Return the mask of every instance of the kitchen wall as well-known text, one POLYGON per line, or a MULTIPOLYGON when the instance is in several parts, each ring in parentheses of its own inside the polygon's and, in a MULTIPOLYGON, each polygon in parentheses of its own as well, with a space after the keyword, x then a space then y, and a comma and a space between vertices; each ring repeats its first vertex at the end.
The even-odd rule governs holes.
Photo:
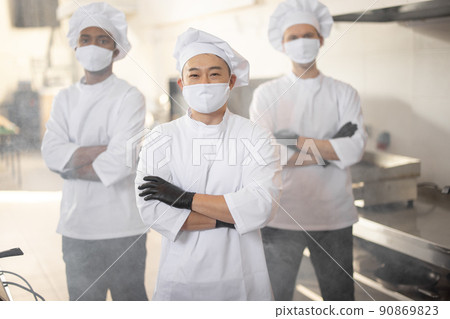
MULTIPOLYGON (((318 64, 325 73, 348 82, 358 89, 361 95, 366 123, 371 129, 371 138, 368 145, 369 150, 375 148, 377 135, 384 130, 391 134, 391 146, 386 150, 393 153, 416 157, 422 160, 421 181, 434 182, 441 186, 450 185, 450 168, 447 161, 450 156, 449 140, 450 136, 450 41, 450 18, 417 22, 377 24, 373 23, 357 24, 350 29, 323 58, 318 64)), ((349 24, 338 23, 331 40, 348 28, 349 24)))
MULTIPOLYGON (((450 19, 438 19, 411 23, 336 23, 331 35, 326 41, 318 61, 318 66, 323 73, 348 82, 360 92, 366 122, 371 134, 367 149, 375 149, 377 135, 385 130, 391 134, 391 145, 386 151, 416 157, 422 159, 422 175, 420 180, 434 182, 441 186, 450 184, 450 169, 447 164, 450 153, 448 142, 450 135, 450 72, 450 19)), ((233 47, 251 61, 251 78, 270 78, 280 76, 290 70, 290 62, 284 55, 274 50, 267 41, 267 27, 270 15, 280 0, 257 0, 227 1, 209 0, 194 0, 187 3, 181 0, 159 1, 137 0, 108 0, 112 4, 126 11, 129 24, 129 37, 133 47, 128 57, 115 64, 115 73, 138 87, 146 97, 148 108, 158 121, 167 121, 168 105, 167 101, 168 79, 178 75, 172 55, 176 37, 190 26, 202 29, 229 41, 233 47)), ((4 41, 0 49, 0 102, 6 94, 17 86, 17 81, 31 79, 39 83, 39 76, 45 68, 45 56, 51 28, 15 29, 10 27, 7 1, 1 1, 0 6, 0 32, 4 41)), ((75 79, 81 74, 79 68, 73 68, 73 53, 64 41, 67 28, 67 16, 62 18, 62 27, 56 33, 52 50, 54 59, 66 67, 70 67, 75 79)), ((349 0, 336 1, 324 0, 333 14, 338 14, 364 10, 375 2, 370 0, 353 1, 349 0)), ((60 0, 60 4, 66 8, 75 6, 73 0, 60 0)), ((387 0, 379 0, 373 7, 382 7, 394 2, 387 0)), ((423 0, 400 0, 394 4, 419 2, 423 0)), ((50 90, 46 100, 50 100, 54 90, 50 90)), ((41 84, 38 90, 48 92, 41 84)), ((72 78, 66 76, 65 80, 70 82, 72 78)), ((81 3, 90 2, 77 0, 81 3)))
MULTIPOLYGON (((336 23, 331 35, 326 41, 317 64, 323 73, 344 81, 355 87, 360 93, 366 122, 371 134, 368 144, 368 150, 376 150, 376 137, 385 130, 391 134, 391 143, 387 152, 420 158, 422 162, 421 181, 435 182, 441 187, 450 184, 450 168, 447 164, 450 153, 448 142, 450 135, 450 72, 450 19, 437 19, 425 21, 404 23, 336 23)), ((290 70, 290 63, 284 55, 276 51, 269 45, 266 35, 269 16, 280 1, 266 0, 222 13, 211 14, 153 26, 144 12, 149 12, 149 3, 138 2, 141 6, 140 13, 131 19, 132 23, 140 24, 139 20, 146 19, 146 25, 139 38, 151 44, 149 57, 153 60, 150 73, 163 86, 170 76, 177 76, 172 52, 177 36, 190 26, 202 29, 223 38, 251 62, 251 78, 277 77, 290 70)), ((334 13, 350 12, 352 5, 347 1, 342 2, 344 6, 337 6, 335 1, 324 1, 334 13)), ((154 110, 158 110, 158 100, 163 90, 151 84, 149 96, 153 96, 154 110)), ((356 9, 363 11, 365 7, 360 3, 356 9)))

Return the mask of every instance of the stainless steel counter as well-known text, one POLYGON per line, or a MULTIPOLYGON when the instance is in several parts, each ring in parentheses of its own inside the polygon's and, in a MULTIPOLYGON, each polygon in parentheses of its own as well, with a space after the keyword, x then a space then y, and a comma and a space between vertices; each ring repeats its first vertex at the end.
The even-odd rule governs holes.
POLYGON ((354 225, 354 235, 366 240, 402 253, 445 269, 450 270, 450 195, 445 195, 435 194, 437 191, 425 190, 421 190, 413 208, 407 208, 404 202, 402 203, 359 209, 360 221, 354 225))

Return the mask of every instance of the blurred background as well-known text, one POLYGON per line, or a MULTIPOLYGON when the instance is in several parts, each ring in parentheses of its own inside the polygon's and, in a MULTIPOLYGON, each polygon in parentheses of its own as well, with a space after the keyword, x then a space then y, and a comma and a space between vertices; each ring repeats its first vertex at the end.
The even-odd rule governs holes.
MULTIPOLYGON (((355 204, 360 207, 360 222, 355 225, 355 277, 364 289, 358 288, 357 300, 371 300, 367 292, 381 300, 449 300, 450 242, 449 167, 450 149, 450 4, 446 0, 359 0, 322 0, 334 17, 335 23, 330 37, 326 39, 317 63, 322 73, 353 85, 360 94, 369 139, 364 160, 353 168, 355 204), (379 273, 382 266, 392 259, 400 260, 406 265, 413 265, 424 271, 423 277, 437 278, 436 282, 427 286, 387 282, 379 273)), ((0 269, 14 271, 26 277, 37 291, 49 300, 68 300, 60 238, 55 231, 59 214, 62 180, 46 168, 40 156, 40 145, 55 94, 61 89, 79 80, 83 73, 66 39, 68 19, 79 6, 94 1, 68 0, 0 0, 0 144, 0 251, 20 246, 26 255, 0 259, 0 269)), ((147 127, 177 118, 185 112, 176 103, 184 104, 176 83, 178 76, 172 54, 177 36, 189 27, 200 28, 227 41, 251 63, 251 82, 249 87, 233 90, 230 106, 233 112, 247 117, 253 90, 261 83, 290 72, 290 62, 287 57, 271 48, 267 38, 268 20, 280 0, 164 0, 108 0, 107 2, 126 13, 132 47, 127 57, 114 65, 114 73, 138 88, 147 99, 147 127)), ((297 300, 318 299, 318 288, 311 267, 304 263, 298 279, 297 300)), ((147 288, 151 297, 159 260, 159 235, 152 231, 148 239, 147 288)), ((33 300, 27 292, 11 287, 12 297, 16 300, 33 300)))

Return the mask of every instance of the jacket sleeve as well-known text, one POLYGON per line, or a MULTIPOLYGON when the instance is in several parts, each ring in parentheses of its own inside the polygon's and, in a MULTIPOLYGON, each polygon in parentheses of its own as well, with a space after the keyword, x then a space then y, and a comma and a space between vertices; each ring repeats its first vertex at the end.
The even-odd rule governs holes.
POLYGON ((242 188, 237 192, 225 194, 224 196, 231 214, 235 222, 235 227, 239 234, 243 234, 264 227, 273 217, 277 210, 281 189, 281 169, 277 147, 270 144, 271 136, 270 132, 256 126, 253 130, 259 132, 251 141, 254 151, 257 150, 257 155, 253 157, 252 152, 247 152, 246 157, 242 163, 243 169, 242 188))
POLYGON ((329 161, 341 169, 344 169, 360 161, 363 155, 367 139, 367 135, 365 130, 359 95, 356 90, 346 84, 338 103, 340 119, 339 128, 349 121, 358 125, 357 130, 352 137, 334 138, 330 140, 330 142, 339 158, 339 161, 329 161))
POLYGON ((49 120, 46 124, 46 131, 44 135, 41 147, 41 152, 44 160, 49 169, 55 172, 59 173, 63 172, 66 165, 79 145, 71 142, 69 136, 68 117, 69 119, 68 108, 68 104, 66 100, 66 96, 62 91, 56 95, 53 101, 52 109, 49 120))
POLYGON ((132 141, 135 136, 143 132, 145 120, 145 103, 143 95, 135 88, 131 88, 124 97, 118 112, 116 122, 110 124, 114 126, 113 134, 107 146, 107 150, 99 155, 93 162, 93 167, 104 186, 108 187, 126 177, 134 174, 134 170, 126 162, 127 142, 132 141))
POLYGON ((169 162, 171 151, 171 137, 162 133, 162 128, 159 126, 153 129, 145 138, 144 143, 140 152, 135 183, 136 199, 139 212, 144 223, 170 240, 175 241, 181 228, 190 214, 190 210, 186 209, 178 209, 157 200, 146 201, 138 195, 141 191, 137 188, 144 183, 143 177, 150 175, 158 176, 172 183, 172 177, 169 162))
MULTIPOLYGON (((270 132, 274 134, 277 132, 277 126, 274 120, 272 109, 276 107, 275 103, 276 101, 276 97, 272 100, 267 96, 270 88, 263 86, 259 86, 254 92, 252 100, 249 111, 250 120, 256 124, 266 129, 270 132)), ((281 156, 280 161, 282 165, 286 165, 288 160, 296 153, 295 151, 282 144, 278 144, 278 149, 281 156)))
POLYGON ((272 107, 269 102, 267 97, 263 93, 263 87, 259 86, 254 92, 251 104, 250 105, 249 112, 250 120, 255 123, 265 128, 271 132, 274 132, 275 128, 275 124, 271 115, 270 108, 272 107))

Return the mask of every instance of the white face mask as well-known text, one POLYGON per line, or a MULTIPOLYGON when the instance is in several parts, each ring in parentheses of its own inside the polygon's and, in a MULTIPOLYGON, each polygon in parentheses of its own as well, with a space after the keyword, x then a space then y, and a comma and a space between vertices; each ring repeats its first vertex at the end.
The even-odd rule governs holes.
POLYGON ((78 47, 75 54, 77 59, 81 64, 85 70, 93 72, 99 71, 104 69, 109 66, 112 62, 113 51, 108 49, 103 48, 95 45, 87 45, 89 46, 78 47))
POLYGON ((299 38, 299 39, 294 40, 284 43, 284 48, 285 52, 290 59, 295 62, 301 64, 306 64, 311 62, 315 60, 318 54, 320 47, 320 40, 318 39, 299 38))
POLYGON ((182 94, 188 105, 197 112, 206 114, 214 112, 221 108, 225 104, 229 98, 230 94, 230 90, 229 83, 212 83, 208 84, 198 84, 183 86, 182 94))

